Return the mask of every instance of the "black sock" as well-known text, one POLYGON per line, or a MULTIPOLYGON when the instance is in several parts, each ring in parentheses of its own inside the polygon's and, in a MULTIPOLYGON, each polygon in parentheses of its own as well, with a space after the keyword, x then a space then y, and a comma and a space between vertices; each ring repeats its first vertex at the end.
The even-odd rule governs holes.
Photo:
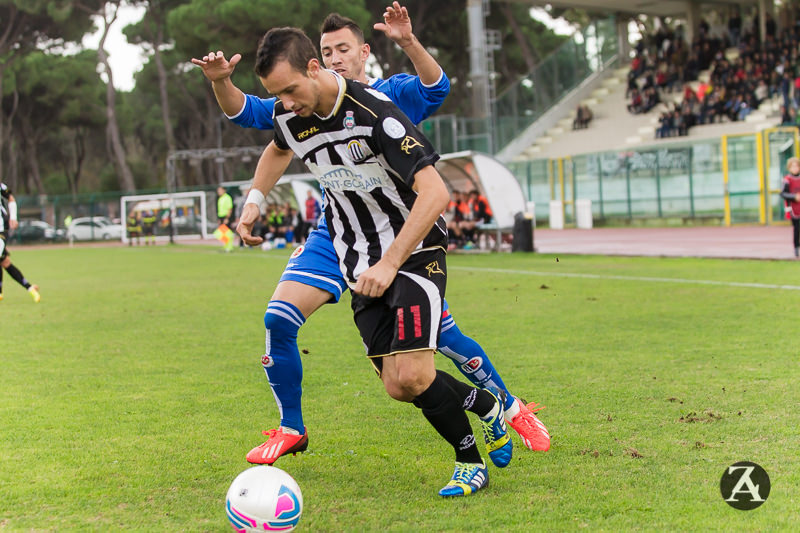
POLYGON ((26 289, 30 289, 31 285, 24 277, 22 273, 11 263, 5 270, 11 275, 11 277, 15 280, 22 285, 26 289))
POLYGON ((4 268, 0 267, 0 294, 2 294, 3 275, 4 268))
POLYGON ((455 393, 442 379, 438 371, 437 376, 429 387, 414 399, 413 404, 421 409, 424 416, 443 438, 454 447, 457 462, 481 463, 482 459, 478 450, 472 429, 455 393))
POLYGON ((488 415, 494 407, 496 403, 495 399, 491 394, 484 390, 473 387, 462 382, 451 375, 438 369, 437 373, 446 385, 454 391, 462 404, 462 408, 475 414, 481 417, 488 415))

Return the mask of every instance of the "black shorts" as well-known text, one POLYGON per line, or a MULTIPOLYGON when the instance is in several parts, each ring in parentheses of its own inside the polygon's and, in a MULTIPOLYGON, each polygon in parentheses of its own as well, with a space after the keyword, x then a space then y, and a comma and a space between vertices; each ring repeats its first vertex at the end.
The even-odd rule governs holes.
POLYGON ((0 232, 0 261, 4 260, 4 259, 10 255, 7 248, 6 243, 7 237, 4 232, 0 232))
POLYGON ((354 319, 366 348, 368 356, 378 372, 382 370, 382 357, 390 355, 427 349, 436 350, 442 317, 442 305, 446 284, 446 255, 443 249, 414 253, 400 268, 394 281, 381 298, 371 298, 353 293, 351 305, 354 313, 354 319))

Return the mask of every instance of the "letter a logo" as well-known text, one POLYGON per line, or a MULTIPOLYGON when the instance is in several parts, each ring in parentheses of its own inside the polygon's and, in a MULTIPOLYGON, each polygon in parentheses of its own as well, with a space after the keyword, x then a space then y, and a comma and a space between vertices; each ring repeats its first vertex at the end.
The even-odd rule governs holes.
POLYGON ((733 507, 740 510, 752 510, 763 504, 769 496, 770 488, 770 482, 769 477, 765 470, 756 463, 748 462, 738 462, 728 467, 723 474, 720 484, 721 493, 724 501, 733 507))

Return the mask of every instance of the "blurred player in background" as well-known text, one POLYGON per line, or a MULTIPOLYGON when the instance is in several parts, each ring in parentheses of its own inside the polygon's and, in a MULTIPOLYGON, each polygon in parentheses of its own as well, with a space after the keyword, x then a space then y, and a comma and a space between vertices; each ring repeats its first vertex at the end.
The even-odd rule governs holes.
POLYGON ((784 199, 786 215, 791 221, 793 228, 793 237, 794 253, 795 257, 800 257, 800 159, 793 157, 787 161, 787 169, 789 173, 783 178, 783 186, 781 196, 784 199))
POLYGON ((10 276, 27 290, 36 304, 40 302, 41 297, 38 291, 38 286, 30 283, 24 276, 16 266, 12 264, 7 247, 8 234, 10 230, 14 230, 18 227, 17 212, 17 205, 12 192, 5 183, 0 182, 0 267, 0 301, 3 297, 3 270, 7 271, 10 276))

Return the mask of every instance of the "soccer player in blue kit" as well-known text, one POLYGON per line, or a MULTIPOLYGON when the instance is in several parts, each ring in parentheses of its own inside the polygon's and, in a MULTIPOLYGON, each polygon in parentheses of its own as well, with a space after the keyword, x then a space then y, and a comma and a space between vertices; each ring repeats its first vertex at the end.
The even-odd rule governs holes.
MULTIPOLYGON (((302 366, 297 345, 297 332, 310 315, 326 303, 337 303, 346 287, 324 218, 318 228, 310 233, 305 245, 295 250, 268 305, 264 320, 266 328, 266 350, 262 363, 281 414, 281 427, 263 432, 270 438, 247 454, 247 461, 258 464, 272 464, 282 455, 306 450, 308 443, 308 433, 302 419, 301 398, 302 366)), ((414 36, 406 8, 396 2, 384 12, 384 22, 375 25, 404 50, 420 75, 397 74, 387 79, 367 79, 364 66, 370 53, 360 28, 351 20, 336 14, 329 15, 322 24, 320 46, 325 67, 349 79, 359 81, 388 96, 416 125, 437 110, 449 92, 449 80, 439 65, 414 36)), ((550 448, 550 438, 546 428, 526 405, 510 393, 481 346, 458 329, 445 301, 438 349, 452 360, 458 369, 476 386, 483 388, 492 387, 505 392, 505 418, 529 449, 545 451, 550 448)), ((221 108, 233 122, 243 127, 273 129, 274 98, 264 99, 245 94, 234 85, 230 78, 241 56, 236 54, 228 62, 221 52, 211 52, 201 60, 192 59, 212 82, 212 87, 221 108)), ((251 224, 260 213, 259 209, 247 209, 247 204, 261 204, 258 191, 251 191, 240 224, 251 224)))

